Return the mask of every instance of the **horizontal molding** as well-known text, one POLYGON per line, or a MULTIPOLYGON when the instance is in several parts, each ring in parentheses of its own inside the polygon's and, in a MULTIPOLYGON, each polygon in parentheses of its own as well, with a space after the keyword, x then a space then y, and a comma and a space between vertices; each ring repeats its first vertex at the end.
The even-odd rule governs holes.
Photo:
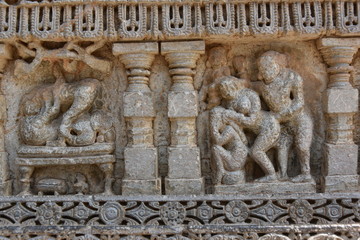
POLYGON ((219 37, 227 36, 237 38, 264 36, 275 38, 281 37, 316 38, 323 36, 358 36, 360 32, 360 1, 352 1, 250 1, 239 0, 227 1, 157 1, 147 0, 133 1, 117 0, 107 1, 103 0, 91 1, 53 0, 55 1, 31 2, 23 1, 17 5, 9 5, 4 2, 0 2, 0 40, 4 41, 18 38, 24 40, 64 41, 73 40, 92 40, 104 38, 111 41, 157 40, 172 39, 219 37))
POLYGON ((212 239, 209 235, 218 235, 224 237, 215 239, 238 239, 232 237, 236 236, 240 237, 247 236, 255 239, 266 234, 280 234, 285 238, 275 238, 287 240, 286 236, 292 239, 306 239, 317 234, 334 234, 340 237, 349 236, 360 237, 359 211, 360 207, 360 194, 343 194, 265 195, 243 196, 236 195, 230 196, 211 195, 199 196, 106 196, 96 195, 92 196, 78 195, 54 196, 26 196, 0 197, 0 234, 4 239, 17 237, 21 239, 35 239, 40 236, 54 237, 58 236, 62 239, 116 239, 120 236, 150 236, 154 239, 174 239, 169 236, 186 236, 190 239, 212 239), (81 236, 85 238, 75 238, 81 236))

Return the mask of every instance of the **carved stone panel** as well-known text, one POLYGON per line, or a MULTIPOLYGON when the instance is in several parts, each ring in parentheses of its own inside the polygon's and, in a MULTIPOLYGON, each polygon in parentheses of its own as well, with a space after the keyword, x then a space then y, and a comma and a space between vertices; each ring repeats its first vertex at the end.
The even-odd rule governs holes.
POLYGON ((181 0, 146 1, 20 0, 0 0, 0 239, 282 239, 359 239, 359 135, 360 2, 347 0, 321 1, 281 1, 213 0, 199 1, 181 0))

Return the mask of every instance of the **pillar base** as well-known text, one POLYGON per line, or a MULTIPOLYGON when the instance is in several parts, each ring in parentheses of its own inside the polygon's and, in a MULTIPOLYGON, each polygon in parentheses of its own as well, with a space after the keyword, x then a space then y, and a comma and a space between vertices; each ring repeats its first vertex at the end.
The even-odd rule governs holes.
POLYGON ((12 193, 12 180, 8 180, 6 181, 5 181, 1 183, 0 184, 0 195, 5 196, 10 196, 12 193))
POLYGON ((332 176, 327 176, 322 179, 323 183, 322 182, 323 192, 327 193, 340 192, 356 192, 360 190, 359 183, 359 175, 336 175, 332 176))
POLYGON ((302 193, 316 193, 316 185, 314 180, 307 182, 296 183, 288 182, 279 182, 263 183, 259 183, 249 182, 240 184, 232 185, 217 185, 213 188, 215 188, 215 194, 228 195, 241 194, 239 195, 260 194, 272 194, 277 193, 281 194, 302 193))
POLYGON ((161 193, 161 180, 162 179, 158 178, 157 179, 147 180, 123 180, 122 183, 122 195, 160 195, 161 193))
POLYGON ((165 187, 166 195, 191 195, 195 194, 198 195, 204 194, 204 180, 203 178, 193 179, 172 179, 166 178, 165 181, 165 187))
POLYGON ((124 179, 129 180, 152 180, 158 178, 158 159, 157 148, 143 147, 126 147, 124 153, 125 168, 124 179))

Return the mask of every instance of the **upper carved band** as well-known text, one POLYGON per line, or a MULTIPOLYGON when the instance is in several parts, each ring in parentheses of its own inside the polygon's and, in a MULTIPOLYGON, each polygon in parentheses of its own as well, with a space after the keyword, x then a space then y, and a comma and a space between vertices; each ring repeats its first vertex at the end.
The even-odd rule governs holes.
POLYGON ((30 39, 53 40, 60 41, 72 39, 94 39, 105 38, 111 41, 119 40, 172 39, 181 37, 192 38, 200 38, 206 36, 247 36, 268 35, 272 37, 303 36, 316 38, 323 35, 333 35, 339 36, 360 34, 360 2, 352 1, 261 1, 236 0, 232 1, 143 1, 108 1, 100 0, 88 2, 84 1, 61 0, 51 1, 21 1, 12 5, 0 0, 0 39, 7 40, 18 38, 26 40, 30 39))

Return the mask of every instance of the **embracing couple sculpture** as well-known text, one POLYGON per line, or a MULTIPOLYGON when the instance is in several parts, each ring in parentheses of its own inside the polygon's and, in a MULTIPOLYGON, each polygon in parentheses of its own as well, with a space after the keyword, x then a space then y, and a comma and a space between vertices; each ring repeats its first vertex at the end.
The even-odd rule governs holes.
POLYGON ((260 94, 270 111, 262 110, 260 97, 258 93, 248 87, 248 81, 230 76, 224 76, 217 80, 216 88, 220 94, 222 105, 212 109, 210 115, 211 132, 213 143, 212 149, 214 162, 216 166, 215 184, 226 184, 231 185, 245 183, 245 165, 249 156, 259 165, 266 176, 257 179, 256 182, 270 182, 288 179, 287 172, 288 159, 291 146, 294 145, 301 165, 301 174, 291 179, 294 182, 306 182, 312 180, 310 173, 310 147, 312 139, 312 120, 304 108, 303 79, 295 72, 285 67, 287 63, 286 56, 274 51, 269 51, 260 56, 257 63, 261 81, 260 94), (277 149, 277 158, 279 169, 279 174, 277 174, 273 164, 265 152, 274 147, 277 149), (248 146, 248 140, 244 131, 249 131, 257 135, 251 147, 248 146))

